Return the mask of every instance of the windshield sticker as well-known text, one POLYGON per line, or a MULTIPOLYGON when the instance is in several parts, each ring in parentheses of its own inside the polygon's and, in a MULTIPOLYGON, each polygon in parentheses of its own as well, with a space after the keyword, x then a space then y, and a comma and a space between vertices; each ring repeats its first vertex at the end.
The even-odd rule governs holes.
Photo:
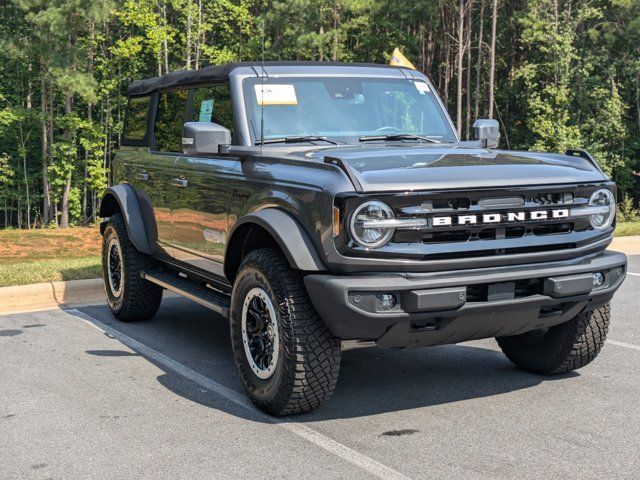
POLYGON ((203 100, 201 103, 199 117, 199 122, 206 122, 210 123, 212 120, 212 116, 214 103, 214 99, 210 99, 208 100, 203 100))
POLYGON ((429 86, 426 82, 416 81, 414 84, 416 88, 420 93, 424 95, 425 93, 430 92, 430 90, 429 86))
POLYGON ((298 103, 294 85, 290 84, 272 84, 268 85, 254 85, 258 106, 282 105, 297 105, 298 103))

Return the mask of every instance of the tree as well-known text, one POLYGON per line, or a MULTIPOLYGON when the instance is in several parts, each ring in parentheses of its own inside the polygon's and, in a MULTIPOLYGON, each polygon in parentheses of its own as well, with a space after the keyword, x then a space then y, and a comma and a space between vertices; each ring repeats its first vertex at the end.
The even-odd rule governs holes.
POLYGON ((488 114, 488 118, 493 118, 494 104, 495 72, 496 68, 495 60, 496 56, 496 45, 497 23, 498 0, 493 0, 492 15, 491 41, 490 48, 489 84, 488 114))

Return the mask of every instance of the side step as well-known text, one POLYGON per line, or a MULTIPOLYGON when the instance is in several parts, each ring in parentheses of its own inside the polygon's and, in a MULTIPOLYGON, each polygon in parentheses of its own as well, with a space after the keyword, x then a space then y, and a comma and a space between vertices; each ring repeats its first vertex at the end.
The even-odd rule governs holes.
POLYGON ((163 272, 142 272, 141 277, 166 289, 176 293, 204 306, 227 318, 229 317, 230 299, 229 295, 217 291, 194 283, 174 274, 163 272))

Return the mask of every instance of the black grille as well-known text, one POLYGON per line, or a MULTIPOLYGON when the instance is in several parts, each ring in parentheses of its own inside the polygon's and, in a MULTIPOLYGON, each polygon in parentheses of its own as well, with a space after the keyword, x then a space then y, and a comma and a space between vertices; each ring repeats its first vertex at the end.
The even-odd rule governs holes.
POLYGON ((420 260, 459 260, 521 254, 540 254, 540 259, 545 252, 575 249, 602 238, 605 233, 592 230, 588 216, 553 218, 552 211, 587 207, 591 194, 596 190, 610 185, 585 184, 581 185, 550 187, 517 187, 462 191, 430 191, 405 193, 348 195, 336 201, 345 213, 342 231, 347 234, 336 239, 336 246, 341 253, 349 256, 391 258, 410 258, 420 260), (371 199, 383 201, 393 209, 397 219, 427 219, 425 226, 396 229, 392 241, 383 247, 373 250, 368 250, 358 246, 348 237, 348 214, 360 204, 371 199), (548 218, 537 220, 532 218, 531 212, 541 210, 548 212, 548 218), (451 225, 435 225, 434 217, 451 217, 451 225), (483 217, 501 213, 503 219, 496 223, 483 217), (463 217, 475 215, 478 223, 471 223, 463 217), (507 212, 519 215, 506 219, 507 212))
MULTIPOLYGON (((475 232, 469 229, 454 230, 443 232, 437 232, 427 233, 423 235, 421 241, 424 243, 447 243, 464 242, 472 240, 484 240, 507 239, 520 238, 528 234, 540 236, 567 233, 573 231, 573 223, 559 223, 557 224, 547 224, 527 227, 523 226, 484 228, 475 232)), ((397 232, 395 239, 397 241, 415 241, 415 234, 403 232, 397 232)))

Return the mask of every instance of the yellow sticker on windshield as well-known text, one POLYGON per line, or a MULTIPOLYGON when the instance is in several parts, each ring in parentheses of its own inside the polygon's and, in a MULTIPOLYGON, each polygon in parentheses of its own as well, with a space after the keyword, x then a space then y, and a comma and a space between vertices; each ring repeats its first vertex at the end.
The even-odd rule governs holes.
POLYGON ((297 105, 298 103, 294 85, 290 84, 267 84, 263 85, 254 85, 257 102, 259 106, 280 105, 297 105))

